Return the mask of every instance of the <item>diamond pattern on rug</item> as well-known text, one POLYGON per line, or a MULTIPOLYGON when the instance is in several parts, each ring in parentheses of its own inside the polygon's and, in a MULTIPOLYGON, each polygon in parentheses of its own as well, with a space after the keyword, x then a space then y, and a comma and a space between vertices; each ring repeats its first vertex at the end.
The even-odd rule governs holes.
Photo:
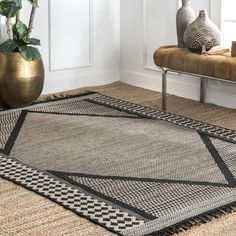
POLYGON ((218 139, 212 138, 210 138, 210 139, 217 150, 219 154, 225 163, 228 167, 235 179, 236 179, 236 145, 234 145, 231 143, 223 141, 218 139))
POLYGON ((62 205, 67 208, 92 220, 116 232, 125 234, 130 229, 136 235, 136 229, 141 225, 141 232, 154 232, 163 228, 180 222, 182 216, 202 214, 208 204, 210 210, 234 202, 236 165, 234 160, 236 155, 236 131, 230 130, 161 111, 97 94, 92 96, 34 105, 26 110, 4 112, 0 114, 0 123, 6 118, 6 127, 1 126, 0 144, 4 153, 14 155, 18 160, 0 154, 0 176, 22 185, 62 205), (220 200, 220 206, 215 202, 215 198, 220 200), (195 212, 198 205, 204 206, 195 212), (230 195, 230 201, 224 199, 230 195), (168 224, 163 224, 168 217, 168 224), (195 211, 190 214, 191 209, 195 211))
POLYGON ((49 198, 54 201, 75 212, 91 219, 96 222, 100 223, 111 230, 118 232, 135 226, 144 224, 144 221, 140 220, 126 212, 115 208, 84 193, 79 191, 79 190, 61 182, 61 181, 55 179, 45 173, 32 168, 18 162, 8 157, 0 155, 0 176, 12 181, 16 183, 19 183, 25 187, 42 195, 49 198))
POLYGON ((108 117, 94 117, 61 115, 42 113, 28 113, 20 130, 20 132, 14 144, 11 154, 23 162, 43 170, 49 169, 54 171, 77 172, 87 174, 129 177, 162 179, 222 183, 227 185, 227 181, 219 169, 212 156, 202 141, 198 133, 187 129, 183 131, 183 137, 179 137, 179 128, 173 125, 171 130, 166 128, 170 125, 163 122, 159 123, 154 120, 132 119, 108 117), (195 171, 197 166, 198 171, 195 171))
POLYGON ((144 217, 151 219, 163 217, 171 212, 178 211, 185 207, 188 207, 201 198, 202 202, 218 196, 219 192, 232 192, 228 185, 221 184, 175 181, 151 179, 126 178, 110 176, 94 176, 72 173, 50 172, 53 174, 73 184, 83 188, 98 196, 102 196, 112 202, 124 206, 129 209, 129 206, 133 206, 132 210, 144 217), (135 209, 143 209, 143 212, 137 211, 135 209))
POLYGON ((6 113, 0 113, 0 150, 2 150, 4 149, 7 142, 8 141, 11 134, 16 124, 21 113, 21 111, 16 111, 18 112, 6 113))
MULTIPOLYGON (((214 160, 222 174, 226 177, 225 178, 230 186, 235 187, 236 185, 236 180, 231 171, 224 160, 220 154, 220 152, 212 142, 214 139, 211 138, 204 134, 200 133, 199 134, 203 142, 206 146, 206 147, 211 154, 214 160)), ((233 155, 235 156, 235 152, 233 155)))
POLYGON ((52 103, 47 105, 46 107, 42 106, 37 107, 29 109, 31 111, 41 112, 46 113, 63 114, 74 115, 91 115, 96 116, 127 117, 138 117, 140 116, 134 114, 106 107, 105 110, 103 105, 99 105, 92 103, 88 101, 80 100, 73 100, 69 102, 67 101, 62 101, 58 104, 54 104, 52 103))
POLYGON ((152 108, 143 106, 141 105, 132 103, 118 99, 99 94, 98 96, 94 97, 87 98, 86 101, 95 102, 93 103, 103 105, 109 107, 113 107, 122 111, 130 112, 134 114, 138 115, 142 117, 154 119, 167 121, 171 123, 199 131, 200 131, 209 135, 217 137, 231 142, 236 143, 236 131, 234 130, 209 124, 189 118, 166 112, 152 108))

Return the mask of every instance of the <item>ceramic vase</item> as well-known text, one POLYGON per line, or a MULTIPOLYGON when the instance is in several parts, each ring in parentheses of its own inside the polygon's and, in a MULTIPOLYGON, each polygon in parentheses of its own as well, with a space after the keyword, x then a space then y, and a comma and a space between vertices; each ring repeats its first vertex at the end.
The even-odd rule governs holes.
POLYGON ((182 7, 178 10, 176 18, 177 35, 178 39, 178 47, 182 48, 184 47, 184 43, 183 39, 184 33, 188 26, 193 22, 195 18, 195 14, 192 8, 191 7, 191 0, 182 0, 182 7))
POLYGON ((209 18, 206 10, 201 10, 197 19, 188 26, 184 34, 184 46, 194 51, 202 50, 203 47, 207 50, 208 50, 215 46, 219 46, 221 42, 221 33, 219 29, 209 18))

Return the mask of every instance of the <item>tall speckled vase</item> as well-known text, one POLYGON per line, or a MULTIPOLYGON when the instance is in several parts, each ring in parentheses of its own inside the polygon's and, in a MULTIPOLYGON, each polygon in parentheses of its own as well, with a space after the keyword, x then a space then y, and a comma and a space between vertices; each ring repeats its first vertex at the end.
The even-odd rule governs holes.
POLYGON ((184 33, 188 26, 193 22, 195 18, 195 14, 192 8, 191 7, 191 0, 182 0, 182 7, 178 10, 176 18, 177 35, 178 39, 178 47, 182 48, 184 47, 184 43, 183 39, 184 33))
POLYGON ((206 10, 200 10, 199 15, 195 21, 188 26, 184 34, 184 46, 194 51, 198 51, 204 49, 208 50, 215 46, 219 46, 221 43, 221 34, 220 30, 209 18, 206 10))

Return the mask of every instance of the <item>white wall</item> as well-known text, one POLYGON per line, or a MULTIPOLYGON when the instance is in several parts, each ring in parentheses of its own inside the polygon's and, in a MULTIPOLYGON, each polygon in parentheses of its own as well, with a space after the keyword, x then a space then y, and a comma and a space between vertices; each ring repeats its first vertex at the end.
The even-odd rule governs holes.
MULTIPOLYGON (((134 85, 159 91, 161 91, 161 74, 157 69, 153 63, 152 55, 155 49, 161 45, 172 44, 176 44, 175 18, 179 0, 73 0, 46 0, 40 2, 40 7, 36 13, 35 26, 32 36, 40 38, 42 42, 41 51, 45 65, 46 79, 43 94, 68 90, 86 86, 101 85, 120 80, 134 85)), ((216 104, 236 108, 236 87, 228 84, 213 81, 208 83, 207 101, 216 104)), ((199 99, 199 79, 176 75, 170 75, 169 79, 168 88, 169 93, 197 100, 199 99)), ((206 8, 214 20, 220 25, 220 0, 191 0, 196 13, 200 8, 206 8)), ((27 20, 31 9, 28 6, 23 13, 23 19, 27 20)), ((2 28, 2 37, 6 30, 2 28)))
MULTIPOLYGON (((119 80, 120 56, 120 0, 45 0, 40 2, 40 8, 36 11, 35 25, 32 37, 40 37, 42 45, 40 49, 44 60, 46 75, 46 79, 43 94, 73 89, 86 86, 101 85, 119 80)), ((25 3, 26 7, 22 13, 24 21, 28 20, 30 9, 25 3)))
MULTIPOLYGON (((153 53, 160 45, 176 44, 176 35, 175 22, 176 12, 178 8, 178 1, 170 0, 121 0, 121 80, 134 85, 159 91, 161 91, 161 73, 158 71, 153 62, 153 53)), ((208 85, 206 101, 212 103, 224 106, 236 108, 236 86, 232 86, 231 84, 213 81, 209 81, 208 85)), ((168 92, 174 94, 196 100, 199 100, 199 79, 193 78, 186 76, 175 75, 169 75, 168 86, 168 92)), ((220 25, 219 8, 220 0, 192 0, 192 4, 197 15, 198 10, 204 8, 208 10, 209 14, 219 26, 220 25)))

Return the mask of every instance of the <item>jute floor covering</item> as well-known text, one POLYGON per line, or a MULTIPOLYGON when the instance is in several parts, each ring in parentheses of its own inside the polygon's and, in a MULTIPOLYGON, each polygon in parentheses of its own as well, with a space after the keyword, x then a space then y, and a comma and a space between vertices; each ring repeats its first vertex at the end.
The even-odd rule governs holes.
MULTIPOLYGON (((4 180, 0 181, 0 209, 3 214, 1 214, 0 223, 1 221, 0 232, 4 235, 105 235, 110 235, 112 234, 99 227, 69 212, 45 199, 4 180), (19 199, 25 199, 20 202, 19 199)), ((170 104, 169 109, 172 113, 178 114, 227 128, 236 129, 236 116, 235 111, 211 105, 204 105, 191 101, 170 96, 169 100, 170 104)), ((160 94, 155 92, 150 91, 137 88, 119 83, 99 88, 91 88, 88 90, 96 90, 104 94, 151 107, 158 108, 160 104, 160 94)), ((203 226, 197 227, 181 234, 184 235, 212 235, 222 235, 222 229, 225 235, 234 235, 234 228, 232 223, 234 218, 234 212, 203 226), (227 227, 227 232, 225 231, 227 227)), ((79 92, 77 91, 70 91, 71 94, 79 92)))

